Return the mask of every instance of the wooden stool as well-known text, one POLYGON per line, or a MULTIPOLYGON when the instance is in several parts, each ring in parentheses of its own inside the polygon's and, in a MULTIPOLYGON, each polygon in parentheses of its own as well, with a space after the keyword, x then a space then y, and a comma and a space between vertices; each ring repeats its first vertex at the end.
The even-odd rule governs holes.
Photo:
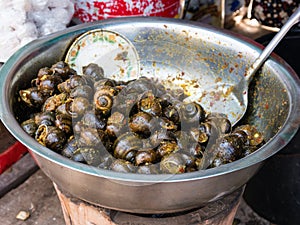
POLYGON ((164 214, 156 214, 146 215, 123 212, 115 210, 108 209, 90 204, 77 198, 75 198, 65 191, 60 189, 56 184, 53 184, 58 195, 62 208, 66 225, 180 225, 232 225, 233 221, 241 199, 244 189, 243 187, 220 200, 208 204, 204 207, 183 212, 164 214))

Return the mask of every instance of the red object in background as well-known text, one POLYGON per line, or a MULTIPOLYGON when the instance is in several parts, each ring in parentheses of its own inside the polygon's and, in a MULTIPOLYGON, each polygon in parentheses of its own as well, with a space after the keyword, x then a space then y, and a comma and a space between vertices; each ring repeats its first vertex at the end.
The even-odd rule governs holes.
POLYGON ((179 16, 181 9, 180 4, 180 0, 104 0, 93 1, 87 0, 75 0, 75 10, 74 17, 79 19, 82 22, 90 22, 98 20, 117 17, 128 16, 150 16, 169 17, 174 18, 179 16))
POLYGON ((28 150, 24 145, 17 141, 16 143, 11 146, 6 150, 2 153, 0 155, 0 174, 1 174, 7 169, 21 158, 28 150))

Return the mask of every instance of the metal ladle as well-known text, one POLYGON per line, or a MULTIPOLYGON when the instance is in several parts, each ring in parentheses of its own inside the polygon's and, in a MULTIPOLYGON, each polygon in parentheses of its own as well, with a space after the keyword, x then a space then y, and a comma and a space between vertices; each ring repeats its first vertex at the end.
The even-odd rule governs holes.
POLYGON ((218 112, 225 113, 228 117, 233 126, 243 117, 247 109, 248 103, 248 87, 252 79, 257 71, 269 56, 277 45, 294 24, 300 21, 300 6, 290 17, 288 20, 280 30, 273 38, 270 42, 264 49, 259 56, 250 67, 246 71, 244 77, 238 83, 234 85, 228 84, 229 85, 212 86, 209 90, 205 90, 205 94, 200 98, 199 102, 207 111, 214 112, 218 112))

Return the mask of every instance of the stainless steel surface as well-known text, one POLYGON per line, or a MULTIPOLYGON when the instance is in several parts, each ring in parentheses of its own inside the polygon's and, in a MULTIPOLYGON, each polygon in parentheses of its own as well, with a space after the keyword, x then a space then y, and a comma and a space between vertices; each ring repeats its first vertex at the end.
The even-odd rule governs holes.
POLYGON ((177 84, 185 88, 192 95, 198 93, 200 85, 212 85, 216 82, 227 82, 242 79, 240 71, 244 71, 257 57, 262 47, 249 39, 199 23, 172 19, 166 19, 154 18, 127 18, 107 20, 95 23, 79 25, 35 41, 16 52, 4 65, 0 72, 0 88, 1 92, 0 107, 0 116, 7 129, 19 140, 30 149, 30 153, 44 172, 61 188, 67 190, 75 196, 91 203, 119 210, 138 213, 159 213, 174 212, 201 206, 220 198, 242 186, 257 172, 264 160, 277 152, 289 142, 299 127, 300 99, 300 81, 294 71, 281 59, 275 55, 268 59, 262 68, 262 72, 256 77, 249 90, 249 105, 244 122, 254 124, 265 136, 267 143, 256 152, 243 159, 215 168, 191 173, 172 175, 163 174, 159 175, 149 175, 121 173, 101 169, 74 162, 42 146, 24 132, 17 121, 22 119, 22 113, 16 101, 17 90, 28 85, 37 72, 39 68, 50 65, 63 58, 69 46, 77 36, 89 30, 102 28, 118 32, 125 36, 135 45, 141 60, 141 72, 146 76, 155 76, 161 79, 165 78, 171 80, 164 82, 171 87, 177 84), (175 77, 180 78, 173 82, 169 82, 175 77))
POLYGON ((264 49, 249 68, 246 68, 246 71, 240 71, 244 78, 232 84, 223 84, 221 85, 217 84, 208 88, 207 90, 204 90, 204 94, 200 102, 207 110, 212 111, 219 112, 223 112, 227 113, 230 121, 234 126, 241 119, 245 113, 247 109, 248 103, 248 88, 251 81, 253 77, 257 72, 265 61, 270 55, 274 49, 280 41, 292 27, 294 25, 300 20, 300 7, 299 7, 275 36, 272 40, 264 49), (234 107, 234 111, 230 110, 234 107))

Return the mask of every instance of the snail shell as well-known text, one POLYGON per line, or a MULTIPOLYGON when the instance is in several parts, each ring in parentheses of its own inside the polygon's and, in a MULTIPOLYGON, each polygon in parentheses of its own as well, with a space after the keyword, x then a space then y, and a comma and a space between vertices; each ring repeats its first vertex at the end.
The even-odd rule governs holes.
POLYGON ((138 106, 139 110, 140 110, 153 116, 160 117, 162 113, 162 107, 161 107, 159 99, 154 96, 152 92, 148 92, 145 97, 144 97, 138 102, 138 106))
POLYGON ((128 173, 134 173, 136 169, 134 165, 128 161, 121 159, 117 159, 110 165, 110 169, 117 172, 128 173))
POLYGON ((63 82, 62 78, 58 75, 44 75, 41 77, 37 79, 39 80, 36 81, 38 89, 42 94, 47 95, 51 95, 55 93, 57 93, 58 89, 57 90, 57 85, 63 82))
POLYGON ((221 113, 212 113, 208 114, 205 120, 207 122, 212 124, 217 131, 221 134, 226 134, 231 132, 232 130, 232 128, 231 123, 226 115, 221 113))
POLYGON ((127 132, 120 136, 116 139, 113 146, 114 152, 114 157, 117 158, 126 160, 134 163, 136 152, 143 147, 143 143, 139 137, 133 133, 131 132, 127 132))
POLYGON ((83 67, 82 70, 83 68, 83 74, 89 76, 95 81, 97 81, 104 78, 104 72, 103 68, 99 66, 100 65, 93 63, 92 63, 88 64, 89 65, 83 67))
POLYGON ((30 119, 23 121, 21 124, 22 129, 28 134, 33 137, 34 137, 36 131, 38 127, 33 118, 30 118, 30 119))
POLYGON ((215 149, 216 154, 214 159, 212 163, 212 167, 215 167, 232 162, 243 157, 244 154, 245 144, 244 140, 238 135, 234 134, 228 134, 224 136, 219 138, 215 144, 213 148, 215 149))
POLYGON ((73 135, 71 136, 70 136, 61 152, 62 155, 66 157, 71 158, 73 157, 74 153, 78 148, 78 144, 77 139, 75 139, 73 135))
POLYGON ((97 129, 98 130, 105 130, 106 126, 106 118, 102 117, 96 115, 94 110, 90 110, 85 112, 81 119, 82 124, 85 126, 97 129))
POLYGON ((89 99, 91 99, 94 93, 92 88, 88 85, 80 85, 82 86, 78 86, 72 89, 70 93, 70 98, 83 97, 89 99))
POLYGON ((38 126, 42 124, 49 126, 54 125, 55 121, 55 113, 51 111, 48 111, 44 112, 36 113, 34 116, 34 120, 35 122, 38 126))
POLYGON ((195 102, 190 102, 192 103, 183 103, 180 108, 180 112, 182 116, 181 121, 181 126, 183 127, 187 126, 188 130, 191 126, 197 127, 198 126, 200 122, 204 121, 205 117, 205 112, 201 105, 200 105, 195 102))
POLYGON ((86 161, 83 155, 82 155, 79 147, 77 147, 72 153, 70 157, 70 159, 76 162, 78 162, 86 164, 86 161))
POLYGON ((208 123, 201 123, 198 128, 196 127, 194 127, 189 131, 194 140, 200 143, 205 143, 209 140, 211 129, 210 124, 208 123))
POLYGON ((164 117, 158 118, 157 117, 153 120, 151 129, 152 131, 158 129, 162 129, 166 130, 170 132, 176 132, 174 131, 178 130, 178 126, 173 122, 170 120, 164 117))
POLYGON ((97 90, 94 95, 94 99, 95 109, 105 114, 109 112, 111 109, 113 105, 114 100, 114 96, 116 93, 115 89, 111 87, 107 86, 103 86, 97 90))
POLYGON ((80 152, 81 156, 88 165, 97 166, 101 163, 102 156, 100 148, 89 147, 85 146, 86 147, 81 147, 76 150, 78 152, 80 152))
POLYGON ((66 136, 64 132, 58 128, 54 126, 48 126, 44 124, 43 124, 39 126, 36 132, 35 139, 41 144, 57 152, 61 151, 63 148, 66 142, 66 136))
POLYGON ((68 97, 68 94, 66 93, 61 93, 57 95, 54 95, 48 98, 44 103, 42 107, 42 111, 55 111, 60 105, 64 104, 68 97))
POLYGON ((199 143, 194 143, 193 145, 189 146, 188 151, 189 155, 195 157, 199 158, 199 159, 203 158, 204 153, 205 149, 205 147, 199 143))
POLYGON ((142 149, 144 150, 140 150, 136 153, 135 158, 135 164, 139 166, 140 165, 150 164, 155 162, 156 158, 156 154, 155 150, 151 149, 142 149))
POLYGON ((74 136, 79 137, 81 132, 82 132, 82 130, 86 127, 83 122, 84 121, 81 120, 74 122, 73 126, 73 130, 74 136))
POLYGON ((89 84, 88 80, 83 76, 77 75, 72 75, 72 76, 63 82, 62 82, 57 85, 57 89, 61 92, 63 92, 70 93, 72 89, 76 88, 76 87, 89 84))
POLYGON ((72 123, 72 119, 71 117, 64 114, 58 114, 56 115, 55 126, 57 127, 63 131, 67 134, 71 134, 73 132, 72 123))
POLYGON ((154 148, 155 148, 163 141, 174 140, 174 135, 171 134, 173 133, 166 131, 168 130, 162 129, 158 129, 154 131, 149 138, 150 145, 154 148))
POLYGON ((80 131, 78 143, 79 143, 82 148, 82 146, 97 147, 102 146, 101 140, 99 137, 98 131, 94 128, 88 127, 82 127, 80 131))
POLYGON ((246 125, 242 125, 236 128, 233 133, 242 132, 243 132, 246 134, 248 141, 249 139, 249 144, 253 146, 258 146, 263 143, 264 139, 263 134, 258 131, 255 127, 248 124, 246 125))
POLYGON ((205 149, 204 146, 201 145, 190 133, 191 132, 183 131, 177 131, 175 134, 175 139, 180 151, 190 156, 195 157, 201 158, 203 157, 203 153, 205 149))
POLYGON ((96 90, 100 89, 104 86, 106 86, 115 87, 116 85, 116 81, 112 79, 106 78, 102 78, 104 79, 101 79, 94 83, 94 89, 96 90))
POLYGON ((69 115, 73 117, 71 118, 77 118, 83 115, 86 111, 90 110, 91 106, 91 105, 90 101, 86 98, 82 97, 71 99, 70 97, 66 102, 66 109, 69 115))
POLYGON ((158 146, 157 151, 158 156, 162 158, 163 157, 179 150, 179 147, 175 141, 170 140, 168 141, 162 141, 160 145, 158 146))
POLYGON ((186 131, 178 130, 173 135, 175 140, 177 144, 179 149, 181 150, 188 151, 188 149, 191 147, 189 146, 193 146, 198 142, 194 140, 193 137, 191 137, 190 133, 186 131))
POLYGON ((124 115, 123 113, 119 112, 115 111, 117 112, 112 113, 110 117, 108 118, 107 122, 106 131, 110 137, 115 138, 121 135, 121 134, 126 128, 127 120, 124 115))
POLYGON ((104 154, 106 155, 101 156, 101 162, 96 166, 103 169, 109 169, 111 165, 114 161, 114 157, 110 154, 104 154))
POLYGON ((166 118, 171 121, 175 124, 178 124, 180 121, 180 116, 177 109, 172 105, 168 105, 167 107, 163 108, 163 112, 162 112, 163 114, 162 115, 166 118))
POLYGON ((39 107, 46 101, 47 97, 40 92, 37 87, 33 87, 23 90, 21 90, 19 91, 19 95, 22 101, 26 103, 28 106, 33 107, 39 107))
POLYGON ((140 174, 160 174, 160 170, 158 162, 157 164, 142 165, 138 166, 137 170, 136 172, 140 174))
POLYGON ((181 153, 181 156, 184 161, 185 165, 185 172, 192 172, 197 170, 197 164, 196 160, 197 160, 196 158, 188 154, 181 153))
POLYGON ((76 71, 70 68, 68 64, 67 63, 63 61, 60 61, 56 63, 51 66, 50 71, 54 72, 52 73, 55 74, 53 73, 58 73, 63 79, 64 80, 68 79, 70 76, 76 74, 76 71))
POLYGON ((143 137, 147 137, 150 135, 151 123, 152 117, 150 114, 143 112, 139 112, 135 114, 130 118, 129 125, 131 131, 143 136, 143 137))
POLYGON ((140 94, 144 93, 146 89, 147 90, 150 91, 155 94, 156 90, 156 88, 154 82, 150 79, 146 77, 140 77, 139 79, 133 80, 129 82, 128 83, 126 87, 126 92, 129 93, 135 93, 139 95, 140 94))
POLYGON ((36 79, 33 79, 34 82, 36 82, 31 84, 38 85, 38 81, 41 80, 39 79, 45 75, 49 75, 53 74, 53 70, 52 70, 48 67, 44 67, 40 68, 38 72, 37 77, 36 79))
POLYGON ((173 174, 184 173, 186 168, 186 161, 184 157, 183 157, 181 153, 172 153, 174 154, 170 154, 164 157, 163 158, 160 163, 160 169, 165 173, 169 173, 173 174))

